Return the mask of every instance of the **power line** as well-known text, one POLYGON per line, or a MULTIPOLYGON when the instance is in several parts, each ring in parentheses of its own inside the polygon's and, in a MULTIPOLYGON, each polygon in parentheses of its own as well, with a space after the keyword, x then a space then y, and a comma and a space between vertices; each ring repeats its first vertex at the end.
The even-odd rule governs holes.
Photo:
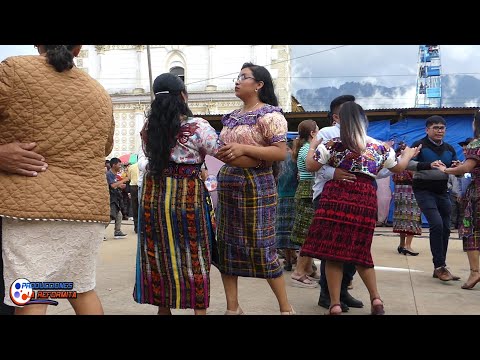
MULTIPOLYGON (((365 78, 372 77, 376 78, 385 77, 417 77, 417 74, 383 74, 379 75, 369 74, 371 75, 366 74, 364 75, 343 75, 321 76, 280 76, 275 79, 279 79, 287 78, 294 79, 320 79, 325 78, 325 79, 348 78, 365 78)), ((205 79, 203 78, 190 78, 193 79, 202 79, 188 84, 189 85, 194 83, 203 82, 212 79, 232 80, 231 79, 230 75, 234 75, 238 73, 236 71, 235 73, 223 75, 212 78, 205 79)), ((121 78, 123 77, 115 77, 109 78, 105 77, 101 77, 101 80, 130 80, 135 81, 139 80, 135 77, 121 78)), ((441 75, 441 77, 449 75, 480 75, 480 72, 471 72, 469 73, 445 73, 441 75)), ((148 80, 145 78, 140 78, 140 80, 144 81, 148 80)))
MULTIPOLYGON (((347 45, 341 45, 339 46, 319 51, 304 55, 275 62, 273 62, 267 65, 261 65, 265 67, 279 64, 284 62, 296 60, 302 58, 309 56, 312 56, 317 54, 326 52, 338 49, 344 47, 349 46, 347 45)), ((230 76, 238 74, 238 72, 232 72, 234 73, 225 74, 218 76, 188 83, 189 84, 185 84, 188 86, 195 83, 202 82, 214 79, 223 78, 227 77, 225 76, 230 76)))

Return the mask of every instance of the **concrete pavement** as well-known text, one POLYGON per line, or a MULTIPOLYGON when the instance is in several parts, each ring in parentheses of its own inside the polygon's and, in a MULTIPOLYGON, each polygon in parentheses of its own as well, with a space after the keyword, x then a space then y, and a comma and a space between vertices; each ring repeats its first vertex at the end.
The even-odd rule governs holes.
MULTIPOLYGON (((472 290, 465 290, 460 287, 469 276, 469 265, 456 231, 452 232, 447 259, 448 265, 454 275, 461 276, 461 280, 445 282, 432 278, 433 267, 431 254, 429 248, 428 229, 423 229, 423 235, 414 239, 413 248, 421 253, 417 257, 399 255, 397 251, 398 235, 392 233, 392 227, 376 228, 372 249, 376 270, 378 288, 384 302, 387 315, 419 315, 480 314, 480 284, 472 290)), ((113 224, 106 229, 107 241, 103 242, 99 256, 97 270, 97 289, 106 315, 155 315, 157 310, 155 306, 138 304, 133 301, 132 294, 134 283, 136 250, 137 242, 132 221, 124 221, 121 230, 129 235, 125 239, 113 239, 113 224)), ((242 308, 247 314, 258 315, 278 315, 279 311, 275 297, 264 279, 239 278, 239 300, 242 308)), ((313 289, 296 288, 290 285, 290 272, 284 272, 289 300, 299 315, 322 315, 326 310, 318 306, 319 288, 313 289)), ((211 305, 206 314, 222 315, 227 307, 220 274, 216 268, 212 266, 211 275, 211 305)), ((368 293, 357 273, 354 279, 354 288, 349 293, 363 301, 366 306, 362 309, 352 309, 344 315, 368 315, 370 309, 368 293)), ((60 314, 68 315, 75 314, 66 300, 60 300, 59 305, 49 307, 48 314, 60 314)), ((173 314, 186 315, 193 315, 193 310, 172 310, 173 314)))

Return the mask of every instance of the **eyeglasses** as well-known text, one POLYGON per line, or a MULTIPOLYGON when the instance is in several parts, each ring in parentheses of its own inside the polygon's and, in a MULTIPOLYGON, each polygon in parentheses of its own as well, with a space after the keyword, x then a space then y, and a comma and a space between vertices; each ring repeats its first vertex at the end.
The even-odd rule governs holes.
POLYGON ((233 79, 233 82, 241 82, 247 79, 252 79, 256 80, 255 78, 250 76, 246 76, 243 74, 240 75, 236 78, 233 79))
POLYGON ((446 126, 433 126, 428 129, 433 129, 435 131, 446 131, 446 126))

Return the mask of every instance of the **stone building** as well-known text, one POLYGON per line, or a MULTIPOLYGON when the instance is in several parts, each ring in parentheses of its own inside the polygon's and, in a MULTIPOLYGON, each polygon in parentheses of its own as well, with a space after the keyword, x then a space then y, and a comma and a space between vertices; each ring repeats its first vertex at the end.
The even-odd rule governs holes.
MULTIPOLYGON (((281 106, 286 113, 292 111, 292 92, 290 74, 290 47, 286 45, 150 45, 150 57, 152 81, 161 73, 171 72, 183 78, 189 93, 189 105, 194 115, 224 114, 238 108, 243 104, 235 97, 233 80, 238 74, 243 63, 250 62, 268 67, 274 80, 276 92, 281 106)), ((77 59, 77 66, 83 69, 100 82, 112 96, 116 126, 114 148, 109 157, 118 156, 127 153, 135 153, 140 145, 139 132, 145 120, 145 114, 151 103, 148 53, 146 45, 84 45, 77 59)))

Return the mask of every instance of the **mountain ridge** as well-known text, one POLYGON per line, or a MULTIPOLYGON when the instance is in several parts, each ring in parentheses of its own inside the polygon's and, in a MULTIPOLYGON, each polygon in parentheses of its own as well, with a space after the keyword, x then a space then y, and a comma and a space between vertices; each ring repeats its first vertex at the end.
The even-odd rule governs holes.
MULTIPOLYGON (((346 94, 355 95, 356 101, 366 109, 411 108, 415 107, 415 86, 402 86, 390 87, 381 85, 377 85, 367 82, 352 82, 345 83, 337 87, 323 87, 315 89, 299 89, 295 95, 297 99, 306 111, 328 111, 331 100, 338 96, 346 94)), ((476 107, 480 105, 480 79, 470 75, 446 75, 442 77, 442 107, 476 107)))

